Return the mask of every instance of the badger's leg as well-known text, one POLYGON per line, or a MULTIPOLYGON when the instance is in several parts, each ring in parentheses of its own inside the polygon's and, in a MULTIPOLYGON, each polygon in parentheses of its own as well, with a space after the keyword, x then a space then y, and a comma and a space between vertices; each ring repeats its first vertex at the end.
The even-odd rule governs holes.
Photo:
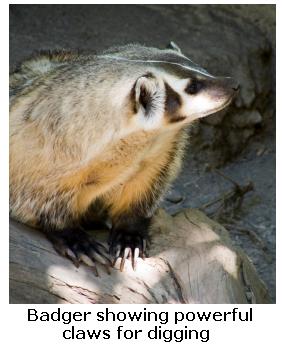
POLYGON ((56 251, 60 254, 72 260, 75 265, 78 266, 80 262, 84 263, 93 268, 95 275, 98 275, 96 264, 98 262, 106 266, 107 270, 110 265, 111 267, 111 262, 108 258, 108 250, 100 243, 95 240, 81 227, 79 222, 73 218, 72 198, 65 193, 50 201, 47 198, 42 205, 41 213, 37 216, 39 220, 39 225, 47 237, 52 243, 56 251))
POLYGON ((145 259, 146 255, 146 245, 148 234, 148 229, 150 225, 151 218, 132 213, 130 214, 125 214, 119 217, 114 224, 110 234, 109 242, 110 244, 110 253, 114 259, 114 265, 119 257, 121 258, 120 269, 123 272, 124 265, 127 258, 131 259, 133 269, 136 270, 137 260, 138 257, 145 259))
POLYGON ((108 269, 111 263, 106 254, 107 250, 104 245, 96 241, 83 230, 78 228, 71 228, 62 230, 50 232, 51 231, 46 232, 47 237, 52 243, 56 251, 61 255, 68 258, 73 262, 77 268, 81 262, 93 268, 95 275, 98 276, 98 273, 96 263, 98 262, 104 265, 108 269))
POLYGON ((181 129, 171 140, 164 143, 160 152, 156 157, 150 159, 142 164, 142 169, 128 182, 114 193, 109 196, 107 203, 110 207, 109 212, 112 217, 112 229, 109 240, 110 248, 110 252, 113 257, 115 262, 120 257, 121 259, 120 270, 123 270, 124 265, 126 258, 130 257, 132 261, 132 265, 135 270, 138 257, 145 257, 146 253, 146 243, 148 239, 148 230, 150 226, 153 214, 160 199, 167 189, 169 185, 176 177, 180 169, 186 140, 186 134, 185 129, 181 129))

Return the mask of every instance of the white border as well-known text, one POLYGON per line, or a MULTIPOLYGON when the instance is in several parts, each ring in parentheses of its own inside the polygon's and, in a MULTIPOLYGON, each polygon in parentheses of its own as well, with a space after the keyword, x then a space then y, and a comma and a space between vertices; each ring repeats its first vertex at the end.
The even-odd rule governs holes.
MULTIPOLYGON (((78 5, 87 4, 142 4, 172 4, 174 5, 181 4, 229 4, 229 1, 217 1, 216 3, 213 1, 206 1, 202 2, 198 1, 187 1, 183 0, 171 1, 151 1, 147 0, 141 1, 143 0, 127 1, 89 1, 85 0, 81 2, 75 1, 74 0, 66 1, 59 0, 55 1, 50 0, 48 1, 10 1, 11 4, 39 4, 37 3, 44 4, 80 4, 78 5)), ((280 1, 254 1, 232 1, 231 4, 276 4, 280 1)))
MULTIPOLYGON (((2 110, 0 118, 0 151, 1 183, 0 206, 0 228, 2 233, 1 270, 1 303, 0 318, 1 340, 3 344, 14 344, 19 343, 25 345, 50 345, 65 344, 58 337, 62 326, 56 324, 42 325, 32 325, 26 321, 26 308, 35 306, 13 305, 8 305, 8 140, 8 94, 7 90, 9 58, 7 53, 9 45, 8 26, 8 4, 5 0, 0 2, 1 9, 0 13, 2 30, 0 30, 2 51, 1 58, 1 105, 2 110)), ((206 344, 213 345, 251 345, 274 345, 279 344, 280 336, 279 330, 281 322, 281 255, 281 249, 277 254, 277 287, 277 304, 269 305, 254 306, 255 321, 251 323, 238 325, 218 324, 213 327, 214 339, 206 344)), ((191 311, 211 310, 222 311, 230 309, 231 305, 197 305, 185 306, 173 305, 167 306, 155 305, 149 307, 155 311, 160 311, 165 309, 172 312, 176 310, 191 311)), ((281 126, 280 116, 282 97, 279 85, 281 74, 281 69, 279 65, 281 56, 281 44, 277 41, 277 79, 278 83, 277 112, 277 133, 280 134, 281 126)), ((107 305, 95 306, 88 306, 74 305, 72 306, 61 306, 68 311, 103 310, 107 305)), ((277 37, 281 37, 281 2, 267 1, 267 4, 276 4, 277 14, 277 37)), ((277 176, 279 176, 279 169, 281 165, 281 155, 280 151, 282 146, 280 136, 277 136, 277 176)), ((134 305, 110 306, 114 311, 128 310, 133 311, 143 307, 134 305)), ((79 4, 129 4, 128 2, 83 1, 79 4)), ((172 3, 165 1, 132 1, 130 4, 167 4, 172 3)), ((43 311, 50 311, 57 309, 60 305, 37 305, 37 308, 43 311)), ((281 184, 278 179, 277 184, 277 210, 280 210, 281 184)), ((38 1, 12 1, 11 4, 38 4, 38 1)), ((196 1, 177 1, 173 4, 200 4, 196 1)), ((278 228, 277 237, 277 248, 281 248, 281 233, 278 228)), ((282 213, 277 213, 277 225, 282 225, 282 213)), ((122 345, 127 343, 112 340, 106 344, 122 345)), ((265 1, 247 1, 248 4, 265 4, 265 1)), ((90 341, 82 344, 96 344, 100 346, 100 342, 90 341)), ((247 4, 244 1, 233 1, 232 4, 247 4)), ((94 323, 82 327, 95 329, 94 323)), ((44 4, 53 4, 55 1, 45 1, 44 4)), ((67 4, 64 1, 56 1, 56 4, 67 4)), ((213 4, 213 1, 206 1, 201 4, 213 4)), ((225 1, 218 1, 217 4, 229 4, 225 1)), ((134 341, 135 344, 144 344, 144 341, 134 341)), ((67 1, 68 4, 75 4, 75 1, 67 1)), ((73 341, 73 345, 82 343, 73 341)), ((186 341, 192 345, 197 343, 186 341)), ((107 326, 114 326, 109 322, 107 326)), ((161 344, 155 341, 156 345, 161 344)), ((199 328, 204 328, 200 324, 199 328)))

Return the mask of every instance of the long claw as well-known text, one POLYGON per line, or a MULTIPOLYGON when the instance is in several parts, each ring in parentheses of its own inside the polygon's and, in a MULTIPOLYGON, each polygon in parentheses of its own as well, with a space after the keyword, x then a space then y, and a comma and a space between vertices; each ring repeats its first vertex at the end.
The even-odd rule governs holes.
POLYGON ((124 270, 126 259, 130 259, 129 260, 134 271, 136 270, 138 261, 138 257, 145 259, 146 255, 145 250, 146 252, 146 245, 145 234, 137 232, 129 232, 125 230, 114 230, 116 231, 111 233, 109 244, 110 244, 110 253, 113 259, 113 266, 116 266, 119 257, 121 260, 118 266, 121 272, 124 270))
POLYGON ((99 274, 96 266, 94 267, 92 267, 94 272, 94 275, 97 277, 99 277, 99 274))
POLYGON ((119 257, 120 259, 121 255, 121 247, 122 246, 118 245, 115 256, 114 255, 114 259, 112 265, 114 268, 115 266, 115 265, 119 257))
POLYGON ((139 252, 140 254, 139 248, 135 248, 134 251, 134 255, 132 257, 132 266, 134 271, 136 270, 137 264, 137 259, 139 256, 139 252))
POLYGON ((116 252, 115 256, 117 257, 121 257, 121 245, 118 245, 116 248, 116 252))
POLYGON ((77 257, 73 251, 71 249, 67 248, 65 252, 65 256, 69 258, 74 264, 78 269, 79 266, 79 261, 77 257))
MULTIPOLYGON (((53 243, 53 246, 56 251, 63 256, 68 255, 68 253, 67 253, 69 249, 63 242, 59 240, 59 241, 53 243)), ((71 251, 72 252, 74 256, 73 257, 76 257, 74 253, 71 251)), ((53 238, 49 237, 50 240, 53 240, 51 239, 53 238)), ((70 256, 71 259, 72 256, 70 256)))
POLYGON ((129 254, 130 250, 130 248, 125 248, 121 262, 120 267, 120 271, 122 272, 124 268, 125 261, 127 258, 129 254))
POLYGON ((52 232, 46 233, 47 238, 51 241, 56 251, 61 255, 71 260, 76 267, 79 267, 80 263, 84 263, 92 268, 96 276, 98 276, 96 261, 104 265, 111 265, 111 261, 106 254, 108 251, 104 245, 94 240, 88 233, 83 230, 79 228, 78 229, 66 229, 59 232, 52 232))
POLYGON ((53 243, 53 245, 55 249, 59 254, 68 258, 72 261, 76 268, 80 267, 79 266, 79 261, 77 258, 76 254, 61 241, 56 242, 58 243, 53 243))
POLYGON ((114 268, 116 264, 118 259, 121 258, 119 256, 115 256, 112 263, 112 265, 114 268))
POLYGON ((91 251, 90 254, 92 256, 90 256, 93 261, 95 261, 99 262, 104 265, 111 265, 111 261, 104 255, 99 252, 91 251))
POLYGON ((118 253, 121 249, 121 246, 119 245, 116 246, 118 247, 115 247, 111 245, 109 249, 109 252, 111 256, 117 256, 120 254, 118 253))
POLYGON ((91 267, 95 265, 92 259, 88 256, 84 254, 80 253, 78 257, 80 261, 91 267))
POLYGON ((99 276, 95 262, 88 256, 84 254, 82 254, 80 253, 78 258, 79 258, 80 262, 81 261, 93 269, 95 276, 97 277, 99 276))
POLYGON ((95 243, 97 244, 97 246, 101 247, 103 250, 104 251, 107 253, 108 253, 108 250, 105 245, 99 242, 95 243))

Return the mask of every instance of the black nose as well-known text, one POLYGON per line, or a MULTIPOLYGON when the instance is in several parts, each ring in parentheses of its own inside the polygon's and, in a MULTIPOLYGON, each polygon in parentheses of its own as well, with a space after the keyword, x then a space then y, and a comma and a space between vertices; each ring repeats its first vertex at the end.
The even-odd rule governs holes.
POLYGON ((234 79, 230 77, 226 77, 222 79, 223 83, 226 86, 224 87, 230 88, 234 91, 236 91, 236 92, 240 89, 240 85, 239 85, 238 81, 237 81, 234 79))
POLYGON ((240 85, 238 82, 236 85, 232 86, 232 89, 235 91, 239 91, 240 87, 240 85))

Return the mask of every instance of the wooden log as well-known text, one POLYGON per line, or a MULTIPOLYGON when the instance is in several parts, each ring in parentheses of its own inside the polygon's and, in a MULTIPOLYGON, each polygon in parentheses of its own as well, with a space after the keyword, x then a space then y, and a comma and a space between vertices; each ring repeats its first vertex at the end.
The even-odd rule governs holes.
MULTIPOLYGON (((151 232, 151 245, 149 251, 149 257, 145 261, 138 259, 137 272, 133 271, 128 260, 122 273, 114 267, 109 276, 102 266, 98 266, 100 277, 95 277, 92 269, 84 265, 77 268, 68 260, 58 255, 44 235, 37 231, 11 220, 10 225, 10 303, 270 303, 269 295, 264 284, 259 278, 253 266, 247 256, 239 249, 233 247, 227 232, 222 226, 210 219, 201 212, 194 209, 188 209, 174 216, 169 215, 161 209, 156 214, 151 232)), ((103 242, 107 232, 94 232, 103 242)))

